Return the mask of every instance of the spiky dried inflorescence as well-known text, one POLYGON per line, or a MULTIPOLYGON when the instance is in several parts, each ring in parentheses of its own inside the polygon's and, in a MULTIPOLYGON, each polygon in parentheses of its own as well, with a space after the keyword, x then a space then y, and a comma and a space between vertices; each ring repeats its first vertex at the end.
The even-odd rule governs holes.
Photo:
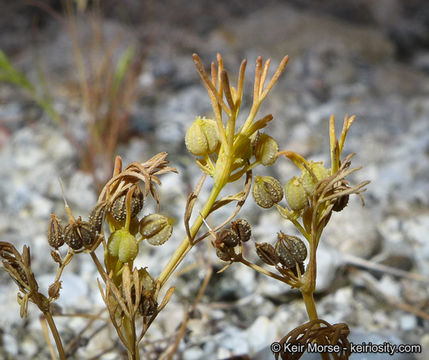
POLYGON ((30 300, 36 304, 43 313, 47 313, 49 310, 49 302, 47 298, 38 291, 39 288, 31 268, 31 258, 29 246, 24 246, 21 255, 13 245, 7 242, 0 242, 0 258, 2 258, 3 267, 9 274, 18 286, 21 293, 18 293, 18 303, 21 305, 20 312, 21 317, 25 317, 27 314, 28 301, 30 300))

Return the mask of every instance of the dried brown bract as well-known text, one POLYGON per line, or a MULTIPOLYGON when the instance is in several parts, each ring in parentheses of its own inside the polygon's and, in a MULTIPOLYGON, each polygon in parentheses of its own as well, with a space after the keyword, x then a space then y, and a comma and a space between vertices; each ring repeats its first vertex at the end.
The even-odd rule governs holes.
POLYGON ((315 319, 317 320, 310 321, 298 327, 291 331, 279 341, 282 351, 274 355, 276 360, 278 360, 280 355, 282 360, 296 360, 300 359, 309 344, 313 344, 314 347, 316 344, 325 345, 338 345, 341 350, 338 354, 335 354, 337 360, 347 360, 351 354, 350 349, 350 344, 347 338, 350 332, 348 327, 346 324, 342 323, 331 325, 327 322, 321 319, 315 319), (304 346, 295 348, 302 348, 302 351, 290 352, 283 351, 285 344, 300 345, 304 346))
POLYGON ((18 286, 21 293, 18 294, 18 301, 21 306, 21 312, 20 310, 21 317, 25 317, 27 314, 27 310, 28 300, 30 300, 38 306, 43 313, 47 313, 49 310, 49 301, 43 294, 39 293, 38 286, 31 268, 30 251, 29 247, 25 246, 23 248, 22 254, 19 253, 13 245, 7 242, 0 242, 0 256, 3 260, 2 262, 4 268, 9 274, 18 286))

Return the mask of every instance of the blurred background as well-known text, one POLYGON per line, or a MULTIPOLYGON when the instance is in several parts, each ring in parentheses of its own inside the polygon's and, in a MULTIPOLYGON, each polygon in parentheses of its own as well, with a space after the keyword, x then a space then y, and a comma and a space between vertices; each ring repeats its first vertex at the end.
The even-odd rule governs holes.
MULTIPOLYGON (((293 150, 312 160, 329 161, 328 118, 334 113, 339 127, 345 114, 356 114, 343 154, 355 152, 354 165, 364 165, 352 181, 371 180, 362 209, 359 199, 353 199, 344 211, 332 217, 318 254, 318 287, 316 299, 320 317, 332 323, 347 322, 355 339, 363 341, 423 344, 423 354, 414 354, 418 360, 429 356, 429 122, 429 4, 422 0, 325 0, 277 0, 159 1, 151 0, 1 1, 0 33, 0 241, 10 241, 19 249, 29 243, 33 257, 33 268, 42 290, 52 282, 57 267, 48 257, 46 230, 51 211, 66 219, 58 177, 63 180, 66 197, 75 215, 86 217, 111 173, 115 155, 122 155, 125 164, 134 161, 143 162, 162 150, 168 152, 170 161, 180 172, 162 177, 161 211, 177 220, 173 236, 163 247, 142 249, 137 261, 156 277, 185 234, 182 219, 186 197, 200 173, 184 145, 184 133, 197 115, 211 117, 210 101, 193 66, 192 53, 198 53, 207 67, 220 51, 234 83, 241 59, 248 58, 243 118, 250 104, 256 56, 271 57, 273 69, 285 54, 290 56, 288 67, 261 109, 260 115, 274 114, 266 132, 277 139, 281 149, 293 150), (379 263, 404 272, 400 275, 374 269, 379 263)), ((215 272, 224 266, 206 242, 192 251, 172 282, 177 288, 172 300, 154 324, 144 342, 145 359, 157 359, 176 340, 186 307, 192 305, 207 274, 213 271, 207 289, 189 319, 174 359, 224 359, 240 354, 263 360, 265 347, 308 319, 299 293, 236 264, 220 275, 215 272)), ((28 319, 20 319, 15 285, 3 270, 0 274, 0 357, 6 359, 46 359, 50 355, 43 339, 38 310, 30 305, 28 319)), ((59 304, 64 314, 98 314, 103 305, 94 276, 95 269, 89 257, 82 253, 66 268, 59 304)), ((72 359, 117 359, 121 347, 103 320, 97 321, 82 332, 89 320, 78 316, 58 316, 58 325, 65 344, 78 336, 72 359)), ((253 226, 254 241, 274 241, 277 232, 292 229, 273 211, 261 211, 250 198, 239 216, 247 218, 253 226)), ((298 172, 285 160, 279 160, 273 168, 258 170, 257 174, 273 174, 284 183, 298 172)), ((215 225, 227 216, 227 210, 210 220, 215 225)), ((248 257, 257 261, 251 245, 247 247, 248 257)), ((234 184, 229 191, 239 190, 242 184, 234 184)), ((201 199, 208 195, 209 187, 202 192, 201 199)))

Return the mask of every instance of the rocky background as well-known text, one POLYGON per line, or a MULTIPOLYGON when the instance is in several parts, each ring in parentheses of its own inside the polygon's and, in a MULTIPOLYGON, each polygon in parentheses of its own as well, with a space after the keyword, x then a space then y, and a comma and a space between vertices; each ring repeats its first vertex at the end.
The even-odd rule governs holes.
MULTIPOLYGON (((256 56, 271 57, 274 68, 284 54, 290 56, 288 67, 261 110, 275 116, 267 131, 286 149, 294 150, 311 159, 328 161, 328 118, 334 113, 340 126, 345 113, 357 115, 346 144, 345 153, 356 152, 354 164, 365 166, 352 180, 372 180, 365 195, 365 208, 355 198, 343 212, 332 217, 318 254, 318 289, 316 298, 320 317, 332 323, 345 322, 352 328, 352 340, 422 344, 424 353, 415 355, 416 359, 427 359, 429 354, 429 121, 429 4, 419 0, 288 1, 167 1, 107 0, 97 7, 93 2, 75 1, 82 8, 74 18, 61 1, 1 2, 0 48, 61 116, 62 122, 53 120, 22 87, 0 81, 0 240, 12 242, 20 250, 25 243, 31 246, 34 269, 42 289, 52 282, 56 266, 49 260, 46 227, 51 211, 66 219, 58 177, 62 179, 67 199, 75 215, 86 215, 97 199, 97 187, 111 170, 112 158, 96 148, 87 127, 89 121, 108 119, 108 100, 98 86, 111 74, 127 49, 135 49, 120 104, 113 114, 120 124, 118 145, 112 149, 123 157, 125 162, 144 161, 160 151, 168 151, 171 163, 180 173, 164 176, 161 190, 162 212, 177 219, 172 239, 161 248, 143 250, 136 263, 157 275, 184 235, 182 218, 186 196, 200 174, 184 146, 184 133, 197 114, 210 116, 209 100, 194 68, 191 56, 196 51, 207 65, 221 51, 230 74, 236 74, 242 57, 248 58, 246 105, 251 101, 251 84, 256 56), (87 79, 91 78, 87 98, 82 94, 76 62, 76 43, 81 52, 87 79), (420 275, 419 280, 372 269, 377 262, 420 275), (103 66, 109 58, 113 66, 103 66), (92 163, 84 156, 91 153, 92 163), (69 24, 75 24, 75 36, 69 24)), ((206 292, 192 316, 177 352, 177 359, 220 359, 246 354, 257 360, 273 358, 265 348, 308 318, 298 293, 236 264, 221 274, 213 274, 206 292)), ((157 358, 174 340, 186 306, 192 304, 210 265, 216 273, 223 265, 203 243, 189 255, 180 277, 172 279, 177 293, 152 327, 145 343, 146 359, 157 358)), ((45 359, 49 357, 36 309, 30 305, 28 319, 20 320, 15 285, 3 270, 0 274, 0 357, 6 359, 45 359)), ((81 254, 65 271, 59 304, 64 314, 98 313, 103 304, 96 285, 95 270, 89 257, 81 254)), ((101 320, 83 333, 73 359, 90 359, 106 350, 100 359, 117 359, 119 346, 101 320)), ((240 215, 252 221, 254 241, 273 240, 277 231, 290 229, 274 211, 262 211, 249 200, 240 215)), ((88 320, 80 317, 58 317, 58 326, 66 343, 84 328, 88 320)), ((270 171, 285 182, 297 171, 283 159, 270 171)), ((413 359, 412 354, 391 359, 413 359)), ((201 199, 209 192, 203 189, 201 199)))

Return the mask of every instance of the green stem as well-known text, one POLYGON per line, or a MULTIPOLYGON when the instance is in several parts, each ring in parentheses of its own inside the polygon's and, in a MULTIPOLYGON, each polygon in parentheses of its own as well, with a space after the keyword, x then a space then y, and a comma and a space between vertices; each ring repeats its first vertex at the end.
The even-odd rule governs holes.
POLYGON ((318 316, 313 296, 313 292, 309 292, 301 291, 302 296, 304 301, 307 313, 310 320, 318 320, 318 316))
POLYGON ((140 360, 140 356, 138 346, 138 344, 136 340, 136 331, 135 326, 134 319, 130 319, 126 317, 124 319, 124 328, 126 336, 128 343, 127 351, 128 353, 128 359, 131 360, 140 360))
MULTIPOLYGON (((186 237, 185 238, 176 250, 165 267, 161 273, 158 277, 157 281, 160 285, 162 287, 170 276, 193 246, 190 242, 190 238, 186 237)), ((221 184, 217 185, 215 184, 207 201, 192 227, 191 226, 190 233, 191 237, 194 238, 203 223, 203 219, 207 217, 211 209, 224 185, 225 184, 221 184)))
POLYGON ((52 334, 54 338, 59 355, 59 356, 61 360, 65 360, 67 358, 66 357, 62 342, 52 316, 50 312, 45 312, 44 315, 50 328, 52 334))

